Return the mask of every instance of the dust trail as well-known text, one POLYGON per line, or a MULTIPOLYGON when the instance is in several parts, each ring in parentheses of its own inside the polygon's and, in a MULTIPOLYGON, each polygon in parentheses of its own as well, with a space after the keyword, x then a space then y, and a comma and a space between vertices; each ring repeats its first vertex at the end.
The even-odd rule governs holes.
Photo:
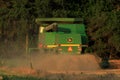
POLYGON ((50 54, 43 53, 45 54, 39 53, 31 53, 33 54, 29 54, 26 56, 19 56, 11 58, 4 60, 6 61, 5 66, 11 67, 13 68, 20 67, 33 69, 37 70, 48 71, 91 71, 100 70, 100 68, 96 60, 96 57, 93 55, 88 54, 80 55, 64 54, 58 54, 48 53, 50 54))
POLYGON ((39 54, 35 54, 33 55, 32 56, 32 64, 34 69, 36 69, 48 71, 81 71, 88 70, 86 71, 100 70, 100 68, 96 60, 95 56, 88 54, 83 55, 79 55, 63 54, 57 54, 59 55, 53 54, 41 54, 43 55, 39 54))

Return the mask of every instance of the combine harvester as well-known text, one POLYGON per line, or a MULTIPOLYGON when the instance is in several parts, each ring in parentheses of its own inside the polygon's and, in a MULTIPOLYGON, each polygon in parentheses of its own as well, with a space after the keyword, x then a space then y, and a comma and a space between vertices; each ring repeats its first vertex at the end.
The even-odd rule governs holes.
POLYGON ((35 69, 39 69, 49 71, 65 71, 65 70, 69 71, 92 70, 96 70, 100 69, 98 62, 96 61, 96 57, 93 55, 87 54, 81 55, 86 52, 85 51, 85 50, 88 46, 88 40, 85 29, 85 25, 83 24, 83 20, 79 18, 38 18, 37 20, 36 18, 36 23, 40 26, 39 29, 38 39, 37 47, 35 48, 29 48, 29 51, 31 55, 31 62, 33 66, 35 69), (34 50, 38 50, 37 55, 34 56, 34 50), (45 54, 44 56, 42 55, 45 54), (55 55, 58 54, 60 55, 55 55), (31 54, 32 52, 33 54, 31 54), (44 54, 41 54, 42 53, 44 54))
POLYGON ((51 52, 52 51, 56 53, 63 53, 78 54, 82 54, 87 46, 87 36, 85 30, 85 25, 83 24, 83 20, 79 18, 38 18, 37 20, 36 18, 36 23, 40 25, 39 30, 38 47, 36 48, 29 48, 29 51, 31 51, 35 49, 45 50, 43 51, 47 52, 51 52))

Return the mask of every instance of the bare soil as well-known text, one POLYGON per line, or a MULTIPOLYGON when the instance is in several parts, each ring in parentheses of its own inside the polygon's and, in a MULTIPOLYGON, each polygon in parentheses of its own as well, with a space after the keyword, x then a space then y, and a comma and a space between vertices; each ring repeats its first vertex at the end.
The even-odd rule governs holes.
POLYGON ((120 60, 109 60, 109 62, 111 65, 111 67, 109 68, 114 69, 120 69, 120 60))
MULTIPOLYGON (((53 79, 58 80, 58 78, 65 80, 69 79, 73 80, 71 79, 80 80, 78 79, 84 80, 88 80, 89 77, 89 80, 97 79, 104 80, 111 80, 116 79, 114 80, 119 80, 120 74, 120 70, 119 68, 115 69, 116 68, 103 70, 99 67, 99 64, 96 57, 94 55, 88 54, 80 55, 62 54, 48 54, 36 53, 32 53, 32 54, 20 56, 16 56, 9 58, 4 58, 0 59, 0 74, 2 73, 14 75, 21 75, 44 76, 53 80, 53 79)), ((114 60, 110 60, 110 62, 113 66, 113 63, 119 64, 119 61, 114 60)))

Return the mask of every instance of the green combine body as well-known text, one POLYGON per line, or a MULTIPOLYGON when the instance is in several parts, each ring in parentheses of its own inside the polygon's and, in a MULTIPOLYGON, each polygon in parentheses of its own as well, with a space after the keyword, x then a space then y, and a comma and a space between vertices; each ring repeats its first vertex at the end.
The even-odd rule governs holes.
POLYGON ((36 19, 36 23, 40 25, 39 32, 38 45, 37 49, 42 49, 46 51, 55 51, 60 53, 64 53, 68 54, 66 53, 76 54, 80 54, 82 53, 84 48, 87 47, 87 36, 85 30, 85 25, 81 22, 83 22, 83 20, 78 18, 38 18, 40 19, 36 19))

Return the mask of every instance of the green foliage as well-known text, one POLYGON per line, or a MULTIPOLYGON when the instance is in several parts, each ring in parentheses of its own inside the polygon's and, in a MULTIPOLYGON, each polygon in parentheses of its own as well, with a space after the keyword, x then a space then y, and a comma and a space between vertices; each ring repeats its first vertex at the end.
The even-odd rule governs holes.
MULTIPOLYGON (((111 0, 111 1, 102 2, 103 3, 106 5, 101 4, 101 7, 99 1, 97 4, 99 4, 98 6, 96 5, 97 11, 94 10, 95 9, 89 9, 89 12, 93 10, 93 11, 95 11, 96 12, 92 12, 96 15, 93 16, 92 14, 88 19, 89 19, 87 26, 88 25, 87 31, 91 40, 89 41, 94 41, 94 43, 92 44, 94 51, 96 51, 99 55, 103 55, 103 57, 105 52, 111 52, 109 53, 113 54, 117 53, 118 55, 115 56, 120 56, 118 53, 120 52, 119 49, 120 51, 119 44, 120 40, 119 33, 120 32, 119 29, 120 31, 119 26, 120 28, 119 22, 120 20, 118 15, 119 13, 119 11, 114 11, 116 10, 111 7, 111 5, 112 7, 114 2, 111 0), (108 6, 107 8, 104 6, 108 6)), ((92 6, 96 7, 93 5, 92 5, 92 6)))
POLYGON ((92 47, 88 47, 85 49, 85 53, 93 53, 93 51, 92 47))

